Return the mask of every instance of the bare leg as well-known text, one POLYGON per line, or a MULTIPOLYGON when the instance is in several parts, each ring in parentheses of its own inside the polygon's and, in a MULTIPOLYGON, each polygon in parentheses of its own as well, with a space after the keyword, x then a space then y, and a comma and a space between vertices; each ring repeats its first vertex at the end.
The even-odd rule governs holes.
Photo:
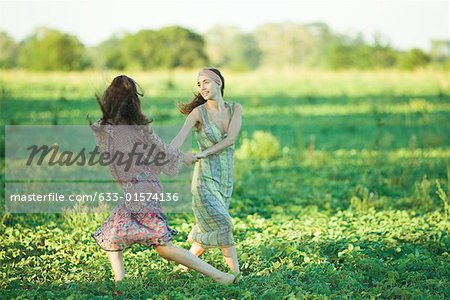
POLYGON ((217 282, 224 284, 229 284, 233 282, 234 276, 230 274, 222 272, 218 270, 191 253, 185 249, 177 247, 171 244, 163 246, 156 246, 157 252, 163 257, 169 260, 171 260, 186 266, 214 279, 217 282))
MULTIPOLYGON (((198 257, 199 257, 207 250, 203 248, 198 244, 196 243, 193 243, 189 251, 189 252, 198 257)), ((181 264, 180 263, 179 267, 184 270, 186 271, 190 269, 189 268, 181 264)))
POLYGON ((198 257, 202 255, 206 250, 205 248, 204 248, 200 245, 196 243, 193 243, 189 251, 190 252, 196 256, 198 257))
POLYGON ((117 282, 123 279, 125 275, 123 260, 123 252, 121 251, 107 251, 108 256, 110 261, 113 272, 115 281, 117 282))
POLYGON ((232 273, 236 274, 240 272, 238 260, 237 255, 236 247, 234 246, 229 246, 227 247, 222 247, 221 249, 224 256, 226 262, 230 269, 232 273))

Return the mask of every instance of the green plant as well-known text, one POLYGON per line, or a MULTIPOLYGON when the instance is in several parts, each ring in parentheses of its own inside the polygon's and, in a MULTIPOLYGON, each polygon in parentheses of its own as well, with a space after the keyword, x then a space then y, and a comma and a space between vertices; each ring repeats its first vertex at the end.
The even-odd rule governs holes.
POLYGON ((271 133, 262 131, 255 131, 253 134, 251 140, 244 136, 240 148, 236 150, 236 157, 240 159, 253 159, 258 160, 267 159, 271 159, 275 158, 280 155, 280 145, 277 139, 271 133))
POLYGON ((437 188, 436 194, 437 194, 442 202, 442 206, 443 204, 445 218, 448 219, 450 215, 450 196, 448 196, 441 186, 439 180, 436 180, 436 184, 437 188))

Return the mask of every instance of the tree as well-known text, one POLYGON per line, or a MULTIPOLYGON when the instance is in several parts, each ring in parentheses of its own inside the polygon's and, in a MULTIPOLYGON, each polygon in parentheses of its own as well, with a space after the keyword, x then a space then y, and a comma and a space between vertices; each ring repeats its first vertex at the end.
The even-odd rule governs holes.
POLYGON ((159 37, 156 31, 152 30, 141 30, 135 34, 128 34, 124 37, 122 42, 124 59, 127 68, 148 70, 159 66, 158 58, 159 46, 160 42, 159 37))
POLYGON ((330 46, 325 56, 325 64, 328 68, 335 69, 342 69, 349 68, 353 67, 352 50, 354 49, 350 46, 340 42, 336 42, 330 46))
POLYGON ((227 65, 232 69, 238 71, 245 71, 254 69, 259 66, 261 56, 261 52, 257 44, 255 37, 251 34, 238 34, 233 40, 231 44, 230 49, 229 61, 227 65))
POLYGON ((332 32, 328 25, 322 22, 315 22, 313 23, 308 23, 303 25, 306 30, 308 31, 312 38, 312 44, 309 51, 308 55, 305 57, 304 64, 308 66, 321 67, 325 67, 326 65, 325 57, 331 47, 335 44, 339 37, 338 35, 332 32))
POLYGON ((427 65, 431 60, 430 56, 420 49, 414 48, 405 53, 400 55, 398 63, 398 66, 403 69, 412 70, 427 65))
POLYGON ((219 67, 227 66, 230 62, 231 58, 231 50, 233 42, 241 33, 238 27, 232 26, 213 26, 205 35, 206 48, 206 52, 209 58, 212 65, 219 67))
POLYGON ((17 44, 12 37, 10 37, 7 33, 3 32, 0 32, 0 68, 12 68, 16 66, 17 62, 18 45, 17 44))
POLYGON ((204 66, 207 62, 207 57, 204 51, 204 42, 202 36, 187 29, 178 26, 164 27, 160 31, 148 30, 142 30, 134 34, 129 34, 123 38, 123 51, 127 68, 148 70, 157 68, 194 67, 204 66))
POLYGON ((433 60, 439 63, 445 62, 445 61, 450 59, 450 40, 432 40, 431 43, 431 48, 430 55, 433 60))
POLYGON ((303 65, 311 61, 311 57, 315 55, 317 47, 320 47, 321 36, 317 36, 317 33, 312 26, 309 27, 293 23, 283 23, 279 24, 273 23, 261 26, 254 33, 262 54, 261 60, 261 64, 265 66, 298 66, 303 65))
POLYGON ((35 70, 79 70, 88 67, 90 63, 85 55, 85 49, 82 43, 74 36, 51 29, 45 28, 40 28, 35 31, 33 35, 26 39, 21 45, 19 56, 19 65, 22 67, 35 70))
POLYGON ((326 66, 333 69, 344 69, 348 68, 367 69, 386 68, 393 67, 396 63, 397 53, 382 36, 378 34, 374 38, 374 44, 372 45, 365 42, 361 34, 357 32, 356 36, 352 36, 342 35, 337 38, 327 52, 325 56, 326 66))
POLYGON ((206 46, 206 50, 212 64, 219 67, 225 66, 237 71, 243 71, 257 68, 260 62, 261 52, 255 38, 252 34, 242 33, 237 27, 231 26, 215 26, 205 34, 206 46))
POLYGON ((158 31, 159 41, 158 57, 160 66, 165 68, 184 67, 190 68, 204 66, 208 61, 207 57, 204 50, 205 44, 202 36, 188 29, 177 26, 168 26, 158 31))
POLYGON ((126 59, 125 57, 122 42, 123 44, 123 37, 119 35, 114 35, 105 41, 104 41, 97 46, 95 52, 97 53, 96 62, 99 66, 109 68, 107 69, 123 70, 126 66, 126 59))

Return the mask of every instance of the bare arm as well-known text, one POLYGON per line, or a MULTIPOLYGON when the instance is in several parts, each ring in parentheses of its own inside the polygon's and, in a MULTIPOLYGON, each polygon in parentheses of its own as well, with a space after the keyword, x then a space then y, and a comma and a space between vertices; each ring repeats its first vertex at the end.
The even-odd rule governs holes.
POLYGON ((199 113, 198 108, 196 108, 192 110, 192 111, 186 118, 184 125, 182 127, 179 132, 170 143, 173 147, 178 148, 180 148, 183 144, 186 138, 199 119, 199 113))
POLYGON ((228 136, 218 143, 196 155, 197 158, 204 158, 212 154, 214 154, 234 144, 235 143, 241 127, 242 117, 242 107, 239 103, 235 103, 233 115, 228 128, 228 136))
POLYGON ((147 125, 139 125, 138 128, 141 135, 138 135, 137 138, 140 142, 150 147, 150 149, 154 149, 150 153, 149 161, 151 161, 155 171, 158 173, 161 171, 168 175, 177 175, 181 167, 181 162, 184 161, 189 163, 188 157, 177 148, 165 143, 155 132, 154 130, 147 125))

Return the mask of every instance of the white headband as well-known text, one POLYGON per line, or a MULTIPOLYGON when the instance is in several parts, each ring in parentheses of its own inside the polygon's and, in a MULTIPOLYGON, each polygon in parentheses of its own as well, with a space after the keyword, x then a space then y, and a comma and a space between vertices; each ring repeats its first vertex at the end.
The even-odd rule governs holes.
POLYGON ((224 85, 223 84, 221 79, 219 75, 218 75, 213 71, 207 68, 203 68, 198 74, 198 76, 202 76, 200 75, 206 76, 213 80, 215 82, 220 86, 224 85))

